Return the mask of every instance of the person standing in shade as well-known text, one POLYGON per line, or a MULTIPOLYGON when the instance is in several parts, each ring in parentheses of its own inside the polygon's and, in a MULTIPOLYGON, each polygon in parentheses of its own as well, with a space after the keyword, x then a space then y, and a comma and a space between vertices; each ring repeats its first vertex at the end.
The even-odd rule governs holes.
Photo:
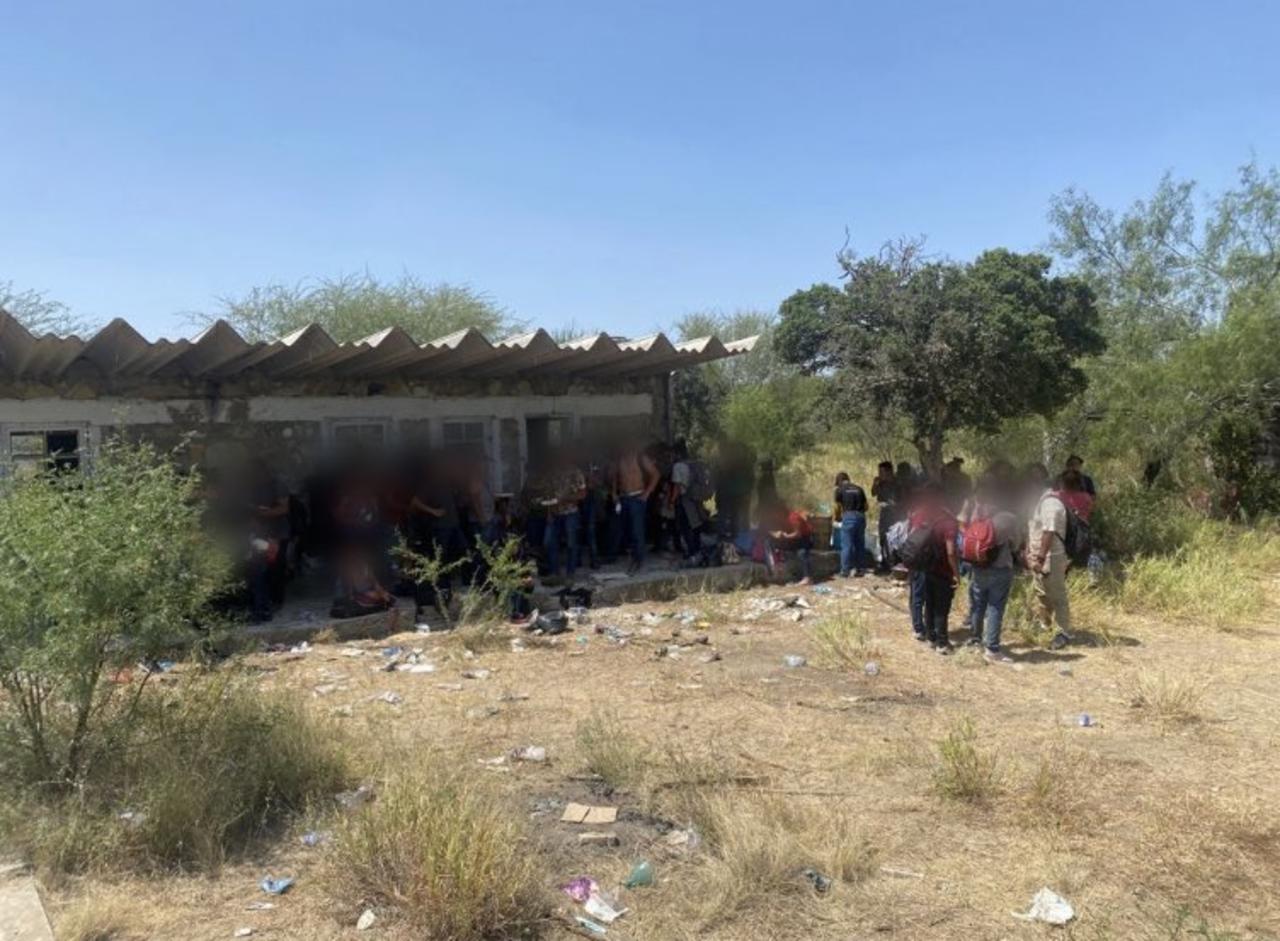
POLYGON ((925 636, 916 638, 930 643, 938 654, 945 655, 952 651, 947 624, 954 595, 959 582, 959 572, 956 545, 957 526, 955 518, 946 505, 945 493, 937 483, 929 482, 923 486, 920 505, 910 519, 912 531, 925 526, 930 530, 933 547, 931 563, 923 569, 923 617, 925 636))
POLYGON ((840 576, 846 578, 852 573, 857 577, 862 577, 867 567, 866 532, 867 497, 863 489, 852 482, 848 473, 842 471, 836 476, 833 502, 840 517, 840 576))
POLYGON ((548 514, 544 543, 548 572, 548 584, 559 578, 559 554, 562 541, 566 552, 565 572, 568 579, 572 580, 578 564, 578 549, 580 522, 579 506, 586 493, 586 482, 582 471, 578 468, 567 450, 562 450, 557 455, 551 477, 551 496, 545 501, 548 514))
POLYGON ((1092 500, 1096 500, 1097 493, 1095 484, 1091 476, 1082 471, 1084 459, 1078 455, 1070 455, 1065 464, 1066 471, 1074 471, 1080 475, 1081 479, 1081 484, 1080 491, 1089 496, 1092 500))
POLYGON ((904 500, 906 495, 901 493, 896 479, 892 462, 886 460, 879 463, 876 477, 872 483, 872 496, 876 499, 878 506, 878 535, 879 557, 877 571, 881 574, 888 574, 892 567, 888 545, 887 534, 892 525, 902 518, 900 502, 904 500))
POLYGON ((974 563, 971 568, 969 595, 971 643, 983 646, 985 657, 991 662, 1011 663, 1001 646, 1002 623, 1014 576, 1014 566, 1023 543, 1022 530, 1017 517, 1007 506, 1007 492, 1002 491, 999 481, 992 475, 980 480, 971 508, 969 522, 989 520, 994 537, 994 553, 986 564, 974 563))
POLYGON ((657 465, 649 455, 634 445, 627 445, 620 450, 613 466, 612 491, 619 507, 621 522, 611 554, 617 556, 623 537, 630 539, 631 563, 627 573, 634 574, 642 569, 645 561, 647 504, 661 477, 657 465))

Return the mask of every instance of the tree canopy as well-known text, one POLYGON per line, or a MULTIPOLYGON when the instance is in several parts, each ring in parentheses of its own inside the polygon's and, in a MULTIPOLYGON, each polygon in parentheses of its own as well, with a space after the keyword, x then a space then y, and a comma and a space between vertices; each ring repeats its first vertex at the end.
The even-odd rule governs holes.
POLYGON ((777 342, 784 358, 809 374, 828 376, 839 409, 905 419, 923 465, 938 471, 947 433, 964 428, 994 430, 1005 419, 1056 410, 1083 389, 1086 379, 1077 361, 1104 348, 1093 292, 1081 278, 1049 275, 1050 258, 1039 254, 1019 254, 1003 249, 988 250, 969 265, 925 258, 920 242, 902 241, 888 245, 874 257, 840 256, 845 278, 843 289, 820 283, 783 301, 777 342))
POLYGON ((393 281, 383 281, 368 272, 305 282, 296 285, 272 284, 253 288, 238 297, 222 298, 216 311, 197 314, 196 319, 207 324, 221 317, 249 340, 272 340, 315 322, 339 342, 356 341, 393 325, 399 326, 420 342, 426 342, 471 326, 494 339, 522 330, 523 325, 486 295, 467 286, 424 282, 408 273, 393 281))
POLYGON ((0 281, 0 308, 13 316, 28 330, 37 335, 50 333, 62 336, 75 334, 83 337, 93 332, 95 327, 92 322, 73 313, 67 305, 35 290, 17 288, 12 281, 0 281))

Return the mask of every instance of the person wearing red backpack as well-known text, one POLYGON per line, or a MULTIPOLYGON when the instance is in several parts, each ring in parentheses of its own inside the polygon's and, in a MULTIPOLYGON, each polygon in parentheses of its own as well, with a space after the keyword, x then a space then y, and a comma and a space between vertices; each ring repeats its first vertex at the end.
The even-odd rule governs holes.
POLYGON ((955 517, 946 505, 945 492, 937 482, 932 481, 921 486, 919 503, 908 519, 911 531, 927 528, 930 532, 929 549, 924 561, 913 575, 921 579, 923 591, 923 620, 924 634, 916 633, 916 639, 930 644, 939 655, 949 654, 953 649, 949 639, 947 623, 959 576, 956 540, 958 529, 955 517))
POLYGON ((984 655, 989 661, 1004 663, 1011 662, 1000 646, 1003 617, 1014 577, 1014 561, 1021 547, 1020 525, 1015 514, 1009 510, 1007 493, 995 475, 989 475, 980 480, 961 541, 961 558, 970 567, 969 608, 970 645, 984 647, 984 655))

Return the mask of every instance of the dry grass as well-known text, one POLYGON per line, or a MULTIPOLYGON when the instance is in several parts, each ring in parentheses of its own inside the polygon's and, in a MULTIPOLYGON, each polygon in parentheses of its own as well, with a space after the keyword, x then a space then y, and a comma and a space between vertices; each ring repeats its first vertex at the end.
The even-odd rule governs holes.
POLYGON ((598 710, 578 724, 577 745, 586 771, 596 776, 612 789, 637 788, 643 783, 651 767, 652 755, 646 744, 626 730, 615 711, 598 710))
POLYGON ((55 915, 54 920, 58 941, 147 941, 154 936, 152 921, 145 907, 135 900, 117 892, 91 892, 55 915))
POLYGON ((865 615, 860 611, 822 620, 813 630, 813 639, 817 652, 816 663, 836 669, 862 670, 868 661, 877 660, 882 657, 882 650, 875 640, 865 615))
POLYGON ((375 801, 346 819, 338 828, 328 871, 333 896, 358 912, 361 905, 373 905, 389 910, 427 941, 478 941, 487 938, 529 936, 536 933, 550 911, 537 862, 522 821, 491 783, 463 771, 453 762, 436 754, 399 770, 380 789, 375 801))
POLYGON ((1163 671, 1144 670, 1137 673, 1131 678, 1128 688, 1128 700, 1130 705, 1145 715, 1159 722, 1170 725, 1186 724, 1198 721, 1203 718, 1202 705, 1209 683, 1193 674, 1173 674, 1163 671))
POLYGON ((995 795, 999 788, 998 762, 995 755, 979 745, 977 731, 972 719, 966 717, 955 723, 946 735, 936 743, 938 758, 933 777, 934 790, 941 797, 948 800, 974 803, 983 801, 995 795))

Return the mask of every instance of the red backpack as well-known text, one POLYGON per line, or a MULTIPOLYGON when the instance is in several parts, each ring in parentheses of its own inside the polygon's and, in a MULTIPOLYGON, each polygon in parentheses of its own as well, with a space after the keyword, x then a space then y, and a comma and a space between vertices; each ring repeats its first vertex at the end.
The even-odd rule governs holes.
POLYGON ((994 560, 999 549, 993 520, 988 517, 972 519, 964 529, 961 544, 961 559, 965 562, 978 566, 988 566, 994 560))

